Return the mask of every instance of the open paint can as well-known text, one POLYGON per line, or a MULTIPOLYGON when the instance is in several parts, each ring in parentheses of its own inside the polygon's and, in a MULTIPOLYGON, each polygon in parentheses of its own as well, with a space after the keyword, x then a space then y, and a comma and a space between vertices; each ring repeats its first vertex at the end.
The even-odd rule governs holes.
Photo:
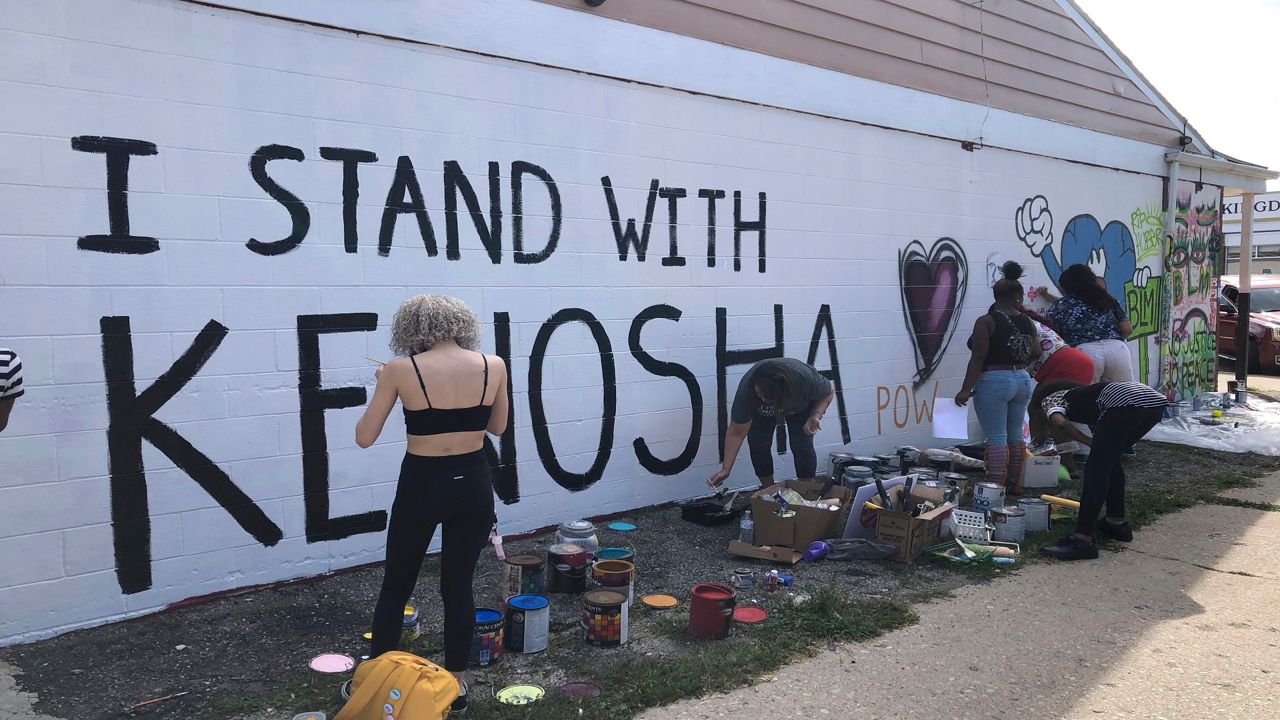
POLYGON ((632 601, 636 571, 633 563, 622 560, 602 560, 596 562, 592 567, 591 573, 594 585, 603 589, 610 589, 624 594, 628 603, 632 601))
POLYGON ((517 595, 507 599, 506 606, 504 641, 506 648, 514 652, 527 653, 536 653, 544 650, 548 647, 549 625, 549 598, 536 595, 517 595))
POLYGON ((596 554, 597 560, 621 560, 633 563, 635 562, 635 554, 633 549, 621 547, 606 547, 600 549, 596 554))
POLYGON ((625 594, 611 590, 596 590, 583 594, 582 624, 584 632, 584 639, 590 644, 605 647, 615 647, 626 643, 628 636, 628 605, 625 594))
POLYGON ((498 611, 490 608, 476 608, 475 613, 475 621, 473 638, 469 658, 469 662, 472 666, 481 667, 489 666, 497 663, 501 657, 503 640, 504 615, 498 611))
POLYGON ((1008 507, 993 508, 990 512, 990 519, 993 526, 993 539, 1002 542, 1022 543, 1025 538, 1025 511, 1018 507, 1010 506, 1008 507))

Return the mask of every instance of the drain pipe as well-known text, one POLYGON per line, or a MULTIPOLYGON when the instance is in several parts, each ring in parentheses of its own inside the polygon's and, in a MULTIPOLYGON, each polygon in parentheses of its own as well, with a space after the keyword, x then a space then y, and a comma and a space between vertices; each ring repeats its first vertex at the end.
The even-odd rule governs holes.
POLYGON ((1246 192, 1242 195, 1238 298, 1236 304, 1237 308, 1235 346, 1236 402, 1242 404, 1247 403, 1247 384, 1251 353, 1249 349, 1251 322, 1250 311, 1252 235, 1254 194, 1246 192))
MULTIPOLYGON (((1175 224, 1177 189, 1180 179, 1180 163, 1172 153, 1167 156, 1168 171, 1164 202, 1164 229, 1160 259, 1162 266, 1171 249, 1175 224)), ((1165 370, 1172 340, 1172 314, 1171 303, 1162 301, 1158 353, 1157 383, 1162 384, 1166 381, 1165 370)), ((1171 402, 1181 400, 1176 395, 1176 391, 1170 383, 1166 388, 1165 394, 1171 402)), ((1165 286, 1164 293, 1167 297, 1171 297, 1171 290, 1168 286, 1169 279, 1166 275, 1164 279, 1165 286)))

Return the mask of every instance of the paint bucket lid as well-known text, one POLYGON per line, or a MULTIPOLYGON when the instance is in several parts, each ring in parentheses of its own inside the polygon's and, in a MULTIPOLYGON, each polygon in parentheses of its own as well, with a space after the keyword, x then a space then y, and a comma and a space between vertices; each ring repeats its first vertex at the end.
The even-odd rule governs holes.
POLYGON ((502 689, 496 694, 496 698, 504 704, 517 705, 527 705, 542 699, 545 695, 545 690, 540 686, 524 684, 512 685, 502 689))
POLYGON ((499 611, 489 608, 477 608, 475 611, 475 622, 478 624, 487 624, 501 621, 504 617, 499 611))
POLYGON ((298 714, 293 717, 293 720, 326 720, 326 714, 320 711, 314 711, 310 712, 306 712, 298 714))
POLYGON ((523 566, 534 566, 542 564, 544 560, 536 555, 530 554, 519 554, 508 556, 506 560, 507 564, 523 566))
POLYGON ((622 560, 630 558, 634 555, 633 551, 627 548, 608 547, 600 549, 596 554, 599 559, 606 560, 622 560))
POLYGON ((651 594, 646 595, 641 598, 642 603, 651 608, 658 609, 668 609, 674 607, 678 604, 678 600, 673 596, 665 594, 651 594))
POLYGON ((571 534, 583 537, 588 537, 595 532, 595 526, 591 522, 583 520, 574 521, 563 523, 558 527, 562 534, 571 534))
POLYGON ((612 522, 607 527, 611 530, 623 532, 635 531, 637 526, 631 523, 623 522, 612 522))
POLYGON ((595 565, 595 567, 599 573, 628 573, 634 571, 635 565, 629 561, 618 559, 599 560, 595 565))
POLYGON ((626 601, 626 597, 624 594, 609 590, 595 590, 586 593, 582 596, 585 603, 602 606, 623 605, 626 601))
POLYGON ((1018 501, 1018 505, 1023 507, 1030 506, 1037 507, 1050 505, 1047 501, 1037 498, 1023 498, 1018 501))
POLYGON ((335 653, 325 653, 312 658, 309 662, 309 667, 314 671, 327 674, 337 674, 349 672, 355 667, 355 660, 351 656, 335 653))
POLYGON ((549 553, 557 555, 576 555, 584 552, 583 547, 579 545, 568 543, 556 544, 549 547, 549 553))
POLYGON ((519 610, 530 611, 537 610, 548 607, 550 601, 546 597, 535 595, 515 595, 506 600, 508 606, 519 610))
POLYGON ((829 454, 829 457, 833 459, 851 459, 855 457, 851 453, 840 451, 834 451, 829 454))
POLYGON ((600 697, 602 691, 599 685, 587 682, 569 682, 561 685, 558 689, 566 697, 588 699, 600 697))
POLYGON ((733 613, 733 621, 748 624, 754 624, 764 621, 768 616, 767 610, 757 607, 746 606, 736 608, 733 613))

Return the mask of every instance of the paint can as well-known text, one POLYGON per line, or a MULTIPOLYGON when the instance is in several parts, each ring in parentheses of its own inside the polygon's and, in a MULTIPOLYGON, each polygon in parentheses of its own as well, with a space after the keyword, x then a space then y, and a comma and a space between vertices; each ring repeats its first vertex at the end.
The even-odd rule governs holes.
POLYGON ((472 642, 469 657, 470 665, 476 667, 484 667, 496 664, 501 656, 503 641, 504 615, 497 610, 489 608, 475 608, 475 622, 472 642))
POLYGON ((585 548, 576 544, 556 544, 549 548, 546 566, 547 572, 547 591, 553 593, 580 593, 586 590, 587 572, 589 553, 585 548))
POLYGON ((629 608, 625 594, 611 590, 594 590, 583 595, 582 625, 584 632, 584 639, 590 644, 605 647, 614 647, 626 644, 628 637, 628 612, 629 608))
POLYGON ((836 479, 839 483, 839 479, 843 476, 844 470, 847 466, 855 464, 854 459, 854 455, 850 453, 837 451, 829 453, 829 467, 828 476, 836 479))
POLYGON ((539 595, 522 594, 508 598, 506 602, 504 637, 504 644, 507 649, 521 653, 536 653, 544 650, 548 647, 549 627, 549 599, 539 595))
POLYGON ((743 589, 752 587, 754 583, 754 574, 749 568, 738 568, 733 571, 733 575, 731 579, 731 584, 736 588, 743 589))
POLYGON ((990 518, 994 527, 993 534, 993 540, 1003 542, 1022 543, 1025 539, 1025 511, 1019 507, 1011 506, 991 508, 990 518))
POLYGON ((624 594, 629 604, 633 599, 634 585, 636 574, 635 564, 624 560, 603 560, 595 562, 591 570, 592 582, 601 589, 609 589, 624 594))
POLYGON ((612 547, 606 547, 599 550, 596 554, 597 560, 623 560, 635 564, 635 555, 634 550, 630 548, 612 547))
POLYGON ((505 590, 504 596, 525 595, 539 595, 544 593, 546 589, 546 579, 545 572, 546 562, 538 556, 533 554, 519 554, 510 556, 506 559, 504 568, 505 576, 504 586, 505 590))
POLYGON ((973 495, 972 504, 973 509, 977 511, 988 512, 996 508, 1004 508, 1005 492, 1005 486, 996 483, 986 482, 981 482, 976 484, 973 495))
POLYGON ((893 454, 878 454, 874 456, 876 463, 872 468, 877 472, 889 472, 897 469, 897 455, 893 454))
POLYGON ((732 626, 732 616, 736 603, 736 592, 734 588, 720 583, 699 583, 692 587, 690 597, 689 628, 690 635, 696 638, 713 640, 727 638, 732 626))
POLYGON ((874 469, 878 461, 874 456, 855 456, 853 459, 855 465, 867 467, 874 471, 874 469))
POLYGON ((852 465, 845 469, 842 481, 842 485, 852 488, 858 488, 874 482, 874 473, 870 467, 861 465, 852 465))
POLYGON ((1051 507, 1049 503, 1038 498, 1024 498, 1019 500, 1017 504, 1025 513, 1024 521, 1025 531, 1029 533, 1046 531, 1050 529, 1050 513, 1051 507))
POLYGON ((585 549, 589 554, 593 554, 600 548, 594 524, 585 520, 578 520, 570 522, 562 523, 555 534, 557 544, 570 544, 577 545, 585 549))
POLYGON ((905 474, 917 476, 917 481, 924 480, 934 480, 938 479, 939 472, 932 467, 920 466, 910 466, 905 474))
POLYGON ((949 502, 953 502, 957 505, 961 504, 970 483, 970 478, 963 473, 953 472, 940 473, 938 477, 938 482, 946 486, 948 492, 947 499, 949 502))
POLYGON ((401 638, 402 643, 407 643, 416 640, 421 636, 420 615, 416 608, 406 605, 403 612, 402 631, 401 638))

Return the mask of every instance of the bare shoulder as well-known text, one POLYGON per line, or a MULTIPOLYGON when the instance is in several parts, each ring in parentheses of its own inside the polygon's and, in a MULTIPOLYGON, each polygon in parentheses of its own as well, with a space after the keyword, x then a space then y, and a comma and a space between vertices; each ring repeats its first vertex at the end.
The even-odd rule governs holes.
POLYGON ((505 362, 500 356, 494 355, 485 355, 486 360, 487 359, 489 368, 493 371, 505 373, 507 368, 505 362))

